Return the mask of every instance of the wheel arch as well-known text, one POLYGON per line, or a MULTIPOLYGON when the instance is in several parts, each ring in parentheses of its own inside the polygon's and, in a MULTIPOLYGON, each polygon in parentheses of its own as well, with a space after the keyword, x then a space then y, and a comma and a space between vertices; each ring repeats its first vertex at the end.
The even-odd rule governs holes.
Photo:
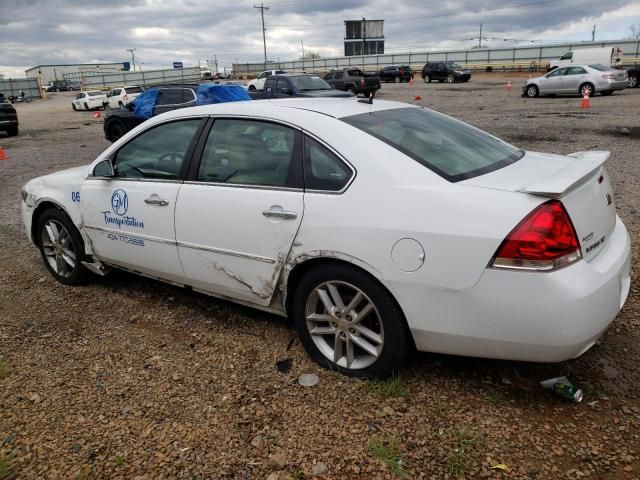
POLYGON ((30 231, 32 242, 39 247, 39 236, 37 230, 38 223, 41 216, 44 212, 50 209, 56 209, 63 213, 69 220, 71 224, 75 227, 78 232, 83 245, 83 253, 86 255, 93 255, 93 250, 90 240, 86 235, 81 222, 80 226, 74 219, 74 216, 60 203, 50 198, 42 198, 37 204, 32 214, 31 219, 30 231))
POLYGON ((402 322, 411 340, 412 345, 415 351, 416 346, 407 321, 406 316, 394 293, 380 279, 381 273, 372 266, 356 258, 336 252, 318 252, 304 254, 298 257, 286 266, 286 273, 283 277, 283 283, 281 289, 283 297, 283 307, 287 316, 291 314, 292 308, 292 304, 296 287, 305 274, 317 267, 322 266, 341 265, 356 269, 362 272, 380 285, 389 295, 401 314, 402 318, 402 322))

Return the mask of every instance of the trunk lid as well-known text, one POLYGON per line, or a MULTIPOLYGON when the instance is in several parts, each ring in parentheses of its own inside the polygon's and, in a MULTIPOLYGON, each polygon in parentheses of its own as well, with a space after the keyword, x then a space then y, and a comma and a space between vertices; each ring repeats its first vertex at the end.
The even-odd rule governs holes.
POLYGON ((610 152, 598 151, 572 153, 566 156, 529 152, 520 160, 499 170, 461 182, 462 185, 518 192, 545 197, 561 199, 576 229, 583 257, 588 261, 595 257, 602 249, 615 226, 616 213, 612 190, 609 178, 603 166, 610 152))

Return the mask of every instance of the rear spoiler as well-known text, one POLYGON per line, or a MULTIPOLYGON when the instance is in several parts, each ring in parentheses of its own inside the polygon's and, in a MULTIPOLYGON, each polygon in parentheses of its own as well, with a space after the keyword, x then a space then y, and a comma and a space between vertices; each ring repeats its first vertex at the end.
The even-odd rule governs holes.
POLYGON ((566 156, 577 159, 556 172, 550 177, 519 189, 520 192, 555 198, 559 197, 566 192, 585 180, 603 165, 610 156, 610 151, 583 151, 570 154, 566 156))

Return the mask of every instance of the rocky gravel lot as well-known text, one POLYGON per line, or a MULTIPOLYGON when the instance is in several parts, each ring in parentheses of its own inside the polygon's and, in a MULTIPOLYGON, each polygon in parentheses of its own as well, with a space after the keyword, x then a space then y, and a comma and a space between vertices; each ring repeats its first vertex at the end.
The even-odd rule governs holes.
POLYGON ((594 97, 590 110, 579 110, 579 98, 520 98, 521 76, 477 74, 468 84, 385 84, 378 97, 419 103, 462 119, 527 149, 563 153, 589 149, 605 149, 613 152, 608 164, 619 212, 630 232, 634 248, 632 290, 625 307, 598 344, 578 360, 552 365, 491 361, 420 353, 397 379, 380 383, 347 378, 315 366, 307 357, 290 326, 282 319, 118 271, 81 289, 58 284, 47 273, 36 250, 26 241, 19 213, 19 188, 31 177, 89 162, 109 144, 102 136, 101 120, 70 109, 71 93, 52 94, 49 100, 17 105, 22 131, 18 138, 0 137, 0 143, 10 159, 0 165, 0 478, 83 479, 97 478, 362 479, 416 478, 621 479, 640 478, 640 298, 637 281, 640 234, 640 167, 638 155, 640 89, 626 90, 609 97, 594 97), (539 380, 565 374, 586 392, 581 404, 568 403, 539 388, 539 380), (305 389, 295 382, 300 373, 317 373, 320 384, 305 389), (507 78, 515 82, 512 93, 503 88, 507 78))

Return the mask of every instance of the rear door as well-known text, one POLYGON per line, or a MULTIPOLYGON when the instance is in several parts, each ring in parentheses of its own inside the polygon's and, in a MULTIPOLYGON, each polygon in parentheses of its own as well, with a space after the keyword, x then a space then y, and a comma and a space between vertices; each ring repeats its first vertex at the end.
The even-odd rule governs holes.
POLYGON ((562 76, 562 80, 563 90, 564 93, 578 93, 580 85, 588 80, 588 73, 583 67, 577 66, 573 66, 567 68, 566 74, 562 76))
POLYGON ((200 162, 193 165, 190 176, 178 196, 175 227, 179 256, 190 285, 197 289, 265 306, 270 303, 285 261, 301 222, 303 213, 303 199, 300 132, 287 126, 262 120, 242 118, 217 118, 198 148, 202 151, 200 162))

